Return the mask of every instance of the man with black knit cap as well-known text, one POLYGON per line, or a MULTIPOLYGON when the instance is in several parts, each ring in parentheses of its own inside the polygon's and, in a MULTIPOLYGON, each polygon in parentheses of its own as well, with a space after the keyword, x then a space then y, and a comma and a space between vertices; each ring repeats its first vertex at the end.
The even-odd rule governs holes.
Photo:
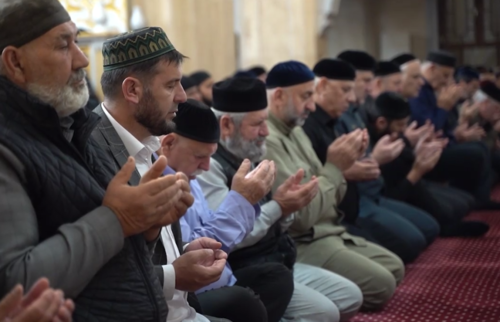
MULTIPOLYGON (((267 263, 284 264, 293 272, 294 286, 292 298, 282 317, 286 320, 323 321, 344 321, 356 314, 361 303, 361 293, 356 285, 340 276, 319 268, 295 262, 296 253, 295 246, 287 231, 295 212, 308 204, 318 191, 318 181, 313 179, 305 183, 300 183, 304 175, 303 170, 299 170, 280 184, 278 189, 260 200, 261 213, 248 235, 229 256, 229 262, 237 278, 239 271, 250 270, 257 265, 267 263)), ((199 181, 210 205, 214 209, 223 205, 224 197, 228 195, 232 180, 237 178, 233 175, 245 157, 254 162, 261 161, 266 150, 265 138, 268 134, 266 122, 267 116, 267 95, 264 83, 257 79, 239 78, 218 83, 214 87, 214 111, 218 117, 221 130, 221 137, 218 150, 211 161, 210 170, 199 176, 199 181)), ((267 298, 272 292, 261 292, 260 296, 267 298)), ((275 320, 276 314, 271 318, 275 320)))
POLYGON ((266 69, 262 66, 256 66, 249 69, 248 68, 248 72, 250 72, 256 76, 254 77, 256 77, 264 82, 265 82, 267 77, 267 73, 266 69))
MULTIPOLYGON (((363 308, 368 309, 380 309, 391 297, 397 284, 404 276, 404 266, 399 258, 385 249, 358 237, 350 235, 341 224, 342 217, 337 208, 344 196, 346 187, 342 172, 351 166, 366 151, 367 139, 362 130, 358 130, 339 138, 329 145, 326 154, 326 162, 322 163, 316 155, 309 139, 300 126, 316 108, 313 100, 315 75, 304 63, 293 61, 276 64, 270 71, 266 82, 269 100, 269 123, 270 134, 266 142, 268 148, 266 156, 277 163, 277 181, 273 191, 278 191, 278 185, 300 170, 304 171, 304 181, 312 179, 318 180, 319 192, 307 206, 298 210, 289 230, 297 243, 298 261, 326 269, 345 277, 356 283, 363 293, 364 299, 363 308)), ((338 111, 328 110, 332 115, 339 112, 346 106, 347 100, 339 104, 338 111)), ((333 85, 323 80, 319 83, 321 87, 329 87, 333 85)))
POLYGON ((375 77, 370 86, 370 92, 364 103, 359 106, 359 112, 365 124, 368 123, 370 116, 375 111, 374 103, 375 99, 382 93, 387 91, 394 92, 400 92, 402 85, 402 74, 399 66, 391 62, 385 61, 378 62, 374 72, 375 77))
MULTIPOLYGON (((367 153, 355 161, 353 165, 343 172, 345 178, 350 182, 349 188, 355 185, 359 198, 353 198, 354 193, 348 190, 347 195, 351 200, 349 205, 344 203, 339 206, 349 213, 354 212, 354 208, 350 211, 344 207, 352 208, 352 201, 359 203, 359 218, 353 223, 369 234, 378 243, 393 252, 406 262, 412 262, 438 234, 438 225, 430 215, 403 203, 383 197, 384 183, 383 179, 380 175, 379 165, 391 161, 398 156, 405 144, 402 139, 393 139, 389 136, 385 136, 382 141, 385 140, 393 153, 390 158, 381 158, 379 151, 380 145, 368 145, 367 153)), ((333 84, 337 83, 345 77, 341 71, 340 65, 347 63, 333 60, 322 60, 313 68, 316 76, 323 80, 333 84)), ((316 151, 320 158, 325 155, 328 146, 342 133, 343 127, 334 126, 330 131, 330 136, 314 137, 310 136, 313 146, 317 145, 316 151)), ((316 88, 315 101, 320 106, 326 106, 327 110, 335 109, 331 97, 338 96, 331 86, 327 88, 320 86, 316 88)), ((399 71, 398 66, 390 66, 379 69, 379 75, 393 71, 399 71)), ((380 86, 393 86, 391 81, 387 85, 384 79, 380 86)), ((350 67, 352 76, 355 72, 350 67)), ((329 120, 323 116, 322 120, 329 120)), ((349 227, 353 233, 357 232, 349 227)), ((365 103, 369 102, 370 96, 365 103)), ((348 133, 353 130, 349 129, 348 133)))
MULTIPOLYGON (((215 211, 211 211, 195 176, 210 169, 210 157, 215 152, 220 136, 219 126, 213 112, 203 103, 193 100, 188 101, 179 105, 179 110, 174 120, 176 126, 174 132, 165 136, 162 141, 162 154, 168 158, 168 166, 164 173, 171 174, 177 171, 184 173, 190 178, 189 184, 195 201, 181 220, 182 234, 183 241, 189 243, 205 237, 212 238, 220 242, 223 250, 229 253, 235 245, 240 243, 252 229, 260 210, 259 206, 254 206, 262 197, 268 193, 274 180, 274 165, 266 160, 255 172, 247 176, 250 169, 250 162, 245 162, 240 168, 232 181, 232 189, 219 207, 215 211)), ((292 277, 287 268, 277 263, 270 263, 263 265, 255 265, 243 271, 233 272, 227 263, 219 280, 198 290, 198 298, 203 312, 210 315, 227 318, 234 322, 268 321, 268 309, 273 317, 276 309, 287 306, 292 294, 292 277), (261 296, 256 296, 255 292, 261 296)))
POLYGON ((412 112, 412 118, 420 126, 429 120, 437 131, 443 134, 449 141, 448 145, 443 152, 439 161, 432 171, 428 173, 427 178, 438 181, 446 181, 456 187, 471 193, 476 199, 476 205, 478 209, 500 209, 500 204, 490 200, 492 182, 491 155, 487 147, 479 142, 468 142, 458 143, 448 120, 450 111, 455 107, 462 94, 462 88, 453 82, 453 76, 456 60, 453 54, 441 51, 433 51, 428 54, 426 60, 422 66, 422 72, 425 83, 422 87, 418 96, 409 100, 412 112))
POLYGON ((27 290, 42 276, 47 277, 53 287, 64 290, 65 296, 75 300, 76 308, 72 318, 76 321, 91 320, 124 321, 166 321, 167 308, 144 236, 153 226, 170 224, 180 218, 172 209, 179 199, 181 190, 174 177, 157 178, 162 174, 152 170, 138 187, 132 187, 127 184, 134 170, 134 159, 126 160, 122 168, 112 163, 105 152, 90 135, 99 120, 97 116, 84 108, 89 95, 84 70, 88 61, 77 45, 77 28, 58 0, 18 0, 0 2, 0 102, 0 189, 4 192, 0 207, 0 297, 19 282, 27 290), (29 21, 21 33, 12 26, 29 21))
MULTIPOLYGON (((468 214, 468 208, 458 209, 454 206, 462 201, 456 198, 461 198, 462 192, 457 193, 453 191, 448 194, 447 187, 439 186, 433 187, 422 180, 424 175, 433 169, 440 157, 445 143, 434 139, 432 133, 428 133, 421 137, 415 148, 411 145, 409 141, 405 139, 405 147, 402 153, 393 161, 382 166, 382 174, 385 180, 385 195, 394 199, 406 202, 429 213, 439 222, 441 229, 441 236, 448 237, 478 237, 488 232, 488 225, 480 222, 463 222, 462 218, 468 214)), ((375 113, 371 121, 368 125, 371 140, 375 142, 386 134, 402 135, 407 127, 411 114, 410 107, 405 98, 396 93, 384 92, 375 101, 375 113)))
POLYGON ((189 76, 194 83, 198 88, 201 95, 202 102, 209 106, 213 105, 212 104, 212 89, 214 82, 211 75, 205 71, 198 71, 193 73, 189 76))

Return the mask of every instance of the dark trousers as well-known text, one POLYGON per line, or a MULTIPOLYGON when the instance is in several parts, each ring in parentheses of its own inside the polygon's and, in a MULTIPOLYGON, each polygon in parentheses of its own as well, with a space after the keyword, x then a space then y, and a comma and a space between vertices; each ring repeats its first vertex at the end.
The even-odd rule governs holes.
POLYGON ((431 180, 442 182, 448 182, 453 186, 470 193, 478 200, 482 202, 490 200, 491 189, 493 184, 492 179, 491 155, 487 146, 481 142, 469 142, 451 145, 444 150, 442 155, 436 166, 426 177, 431 180))
POLYGON ((283 265, 276 263, 264 263, 239 269, 233 272, 237 280, 235 287, 227 287, 198 294, 198 298, 204 314, 228 319, 234 322, 252 322, 261 321, 278 322, 282 317, 291 299, 293 292, 293 275, 291 271, 283 265))
POLYGON ((363 196, 360 200, 360 214, 358 219, 359 227, 366 231, 378 241, 379 245, 383 246, 397 255, 406 263, 412 262, 439 234, 439 223, 427 213, 421 210, 402 202, 382 197, 378 203, 363 196))

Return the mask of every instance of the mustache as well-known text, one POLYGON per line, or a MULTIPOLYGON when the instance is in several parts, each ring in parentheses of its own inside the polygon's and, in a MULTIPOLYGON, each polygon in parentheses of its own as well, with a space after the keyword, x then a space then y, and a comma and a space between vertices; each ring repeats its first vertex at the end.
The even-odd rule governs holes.
POLYGON ((68 82, 68 84, 75 84, 80 82, 85 78, 87 74, 85 70, 84 69, 80 69, 72 73, 68 82))

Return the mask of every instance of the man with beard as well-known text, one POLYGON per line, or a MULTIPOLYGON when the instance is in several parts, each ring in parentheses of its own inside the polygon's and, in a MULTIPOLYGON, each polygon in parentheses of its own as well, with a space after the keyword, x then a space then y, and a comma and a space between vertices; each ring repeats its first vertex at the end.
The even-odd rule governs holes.
MULTIPOLYGON (((474 196, 462 190, 453 187, 449 185, 445 185, 427 180, 421 180, 422 184, 429 190, 442 207, 447 208, 447 213, 454 214, 454 216, 461 218, 465 216, 471 211, 475 204, 474 196)), ((401 92, 402 96, 407 100, 418 96, 421 88, 424 84, 421 72, 421 62, 414 55, 407 53, 403 53, 390 60, 394 63, 398 65, 403 73, 403 80, 401 92)), ((408 125, 404 131, 405 142, 410 144, 414 149, 420 138, 434 132, 434 127, 429 120, 423 125, 418 127, 417 122, 413 121, 408 125)), ((378 114, 374 114, 376 119, 378 114)))
MULTIPOLYGON (((488 231, 489 225, 479 222, 463 222, 462 218, 468 213, 463 211, 455 211, 453 204, 455 200, 447 199, 438 200, 440 194, 434 194, 422 180, 423 176, 435 167, 447 142, 448 141, 436 140, 432 132, 427 132, 419 141, 414 149, 407 139, 405 147, 400 156, 393 161, 382 166, 381 170, 386 183, 385 195, 394 199, 406 202, 429 213, 440 223, 442 237, 476 237, 484 235, 488 231)), ((372 121, 368 125, 371 140, 375 142, 385 135, 389 134, 402 135, 407 127, 411 114, 410 107, 407 101, 397 93, 391 92, 384 92, 375 101, 376 115, 372 115, 372 121)))
POLYGON ((212 104, 212 89, 214 82, 212 76, 208 72, 204 71, 197 71, 190 75, 191 79, 197 87, 201 95, 201 101, 210 107, 212 104))
MULTIPOLYGON (((233 270, 247 270, 256 265, 267 263, 278 263, 286 266, 293 272, 294 286, 292 298, 285 311, 283 318, 287 320, 314 321, 346 321, 356 314, 362 301, 359 289, 351 282, 331 272, 300 263, 295 263, 296 249, 293 241, 287 233, 295 212, 305 207, 317 193, 318 183, 313 177, 304 182, 304 170, 298 169, 292 175, 278 185, 276 190, 259 201, 261 212, 249 234, 231 253, 228 260, 233 270)), ((219 120, 221 135, 218 148, 211 161, 210 170, 197 177, 211 209, 217 209, 226 197, 234 179, 234 175, 243 160, 247 158, 254 163, 261 161, 266 150, 265 139, 269 133, 266 122, 268 116, 267 107, 268 103, 265 84, 258 79, 240 78, 218 83, 214 86, 214 111, 219 120)), ((261 298, 268 295, 261 293, 261 298)))
MULTIPOLYGON (((355 182, 359 195, 359 218, 356 223, 363 231, 368 231, 375 241, 397 255, 406 263, 415 260, 418 256, 435 238, 438 234, 439 227, 437 222, 427 213, 401 202, 383 196, 384 181, 380 174, 379 166, 394 160, 401 152, 404 146, 403 140, 388 135, 374 144, 369 144, 366 155, 344 172, 344 176, 348 181, 355 182)), ((363 105, 357 108, 363 111, 366 118, 373 114, 373 106, 374 95, 379 95, 381 91, 390 88, 398 90, 401 86, 401 74, 398 66, 388 62, 380 62, 375 71, 376 78, 370 92, 363 105)), ((320 148, 325 149, 340 134, 348 133, 358 128, 358 123, 350 123, 350 118, 345 118, 341 115, 340 120, 343 124, 336 124, 335 129, 339 133, 335 136, 329 136, 320 148)), ((320 63, 313 69, 317 76, 332 79, 338 78, 338 67, 333 64, 320 63)), ((317 95, 316 100, 321 105, 334 105, 328 103, 327 98, 334 93, 327 89, 320 87, 316 89, 323 95, 317 95)), ((314 138, 320 140, 326 138, 314 138)), ((322 154, 326 153, 316 150, 322 154)))
POLYGON ((375 76, 371 84, 369 95, 366 98, 364 104, 359 105, 359 112, 365 125, 367 125, 369 115, 375 113, 375 99, 382 93, 387 91, 394 92, 400 92, 402 84, 402 74, 399 66, 391 62, 385 61, 381 61, 377 63, 374 73, 375 76))
MULTIPOLYGON (((261 211, 257 203, 270 191, 275 175, 274 162, 265 161, 253 172, 249 174, 251 164, 247 159, 239 168, 232 180, 231 189, 219 207, 212 212, 209 207, 196 177, 204 171, 208 171, 210 167, 210 157, 215 152, 220 136, 218 121, 211 109, 202 103, 190 99, 187 102, 179 105, 179 111, 174 121, 176 125, 175 131, 162 139, 162 153, 168 158, 169 166, 164 173, 180 171, 186 174, 190 179, 191 190, 196 201, 187 211, 181 222, 183 241, 190 242, 201 237, 209 237, 221 242, 223 250, 229 253, 238 244, 253 230, 255 220, 261 211)), ((293 286, 292 273, 281 263, 262 263, 235 270, 227 263, 221 278, 216 282, 197 291, 200 304, 204 312, 212 315, 225 317, 234 322, 279 321, 292 296, 293 286)))
MULTIPOLYGON (((186 100, 186 95, 180 83, 181 77, 181 67, 184 56, 176 50, 161 28, 150 27, 120 35, 103 43, 104 71, 101 81, 105 101, 93 111, 101 117, 100 122, 92 134, 95 139, 108 153, 116 169, 126 162, 130 155, 136 159, 136 168, 128 182, 132 185, 137 185, 148 177, 148 169, 163 172, 167 164, 159 168, 155 165, 166 158, 157 159, 152 155, 161 148, 158 136, 171 132, 176 126, 172 121, 178 108, 178 104, 186 100), (158 161, 153 165, 153 158, 158 161), (143 49, 146 43, 148 50, 143 49)), ((170 225, 152 227, 145 235, 146 241, 156 248, 153 260, 157 266, 158 275, 169 310, 167 321, 178 322, 184 321, 195 322, 207 322, 207 318, 197 314, 194 308, 189 305, 187 292, 193 292, 219 279, 226 262, 226 253, 220 250, 221 244, 209 238, 195 240, 188 245, 182 245, 179 222, 170 225)), ((180 201, 175 208, 183 215, 193 202, 187 177, 183 173, 171 174, 177 178, 182 189, 180 201)))
POLYGON ((440 182, 449 182, 451 185, 471 193, 476 199, 476 209, 500 209, 500 204, 490 200, 492 181, 491 156, 487 146, 480 142, 457 142, 453 128, 449 128, 448 119, 449 113, 456 105, 462 94, 462 89, 456 84, 451 85, 456 59, 453 55, 447 52, 438 51, 430 52, 422 66, 422 72, 425 82, 417 96, 409 100, 412 111, 412 118, 416 121, 418 126, 424 125, 427 121, 431 122, 438 134, 442 133, 449 141, 436 166, 427 174, 427 178, 440 182))
MULTIPOLYGON (((310 203, 297 211, 289 230, 297 243, 297 257, 299 262, 323 268, 347 278, 357 284, 364 295, 363 309, 380 309, 391 297, 404 274, 404 266, 399 258, 385 249, 360 238, 349 235, 340 223, 342 217, 338 212, 337 208, 345 193, 346 185, 342 173, 364 154, 367 146, 366 136, 361 129, 340 137, 328 146, 325 164, 318 159, 309 139, 301 127, 307 119, 309 112, 314 112, 315 108, 313 96, 315 74, 301 62, 289 61, 278 64, 270 71, 266 82, 269 100, 269 128, 270 134, 266 140, 267 150, 266 157, 276 162, 278 174, 273 190, 277 192, 280 184, 299 171, 304 171, 303 183, 316 178, 319 186, 319 192, 310 203)), ((328 85, 323 80, 323 86, 328 85)))
MULTIPOLYGON (((151 171, 138 187, 130 187, 127 183, 134 169, 134 160, 130 159, 116 175, 106 154, 90 136, 99 118, 84 108, 89 95, 84 70, 88 61, 77 45, 77 28, 58 0, 14 0, 0 3, 0 102, 0 188, 3 194, 0 209, 0 296, 4 295, 18 283, 28 290, 40 277, 46 277, 54 288, 62 290, 67 297, 74 300, 76 307, 73 317, 74 321, 93 320, 122 321, 166 321, 167 308, 143 233, 156 226, 170 224, 181 216, 175 208, 182 193, 183 182, 174 176, 158 178, 162 171, 151 171), (20 21, 30 21, 21 34, 15 30, 20 21)), ((163 157, 156 169, 167 163, 163 157)))

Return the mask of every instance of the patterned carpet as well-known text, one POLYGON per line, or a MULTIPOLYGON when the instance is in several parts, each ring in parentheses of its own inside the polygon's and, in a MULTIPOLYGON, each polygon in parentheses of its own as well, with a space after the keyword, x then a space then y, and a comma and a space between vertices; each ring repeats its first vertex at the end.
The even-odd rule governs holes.
MULTIPOLYGON (((478 239, 438 239, 414 264, 408 265, 406 278, 399 287, 393 299, 382 312, 370 314, 359 314, 351 322, 500 322, 500 213, 484 212, 470 215, 469 218, 488 222, 491 226, 490 230, 484 238, 478 239)), ((500 195, 498 189, 496 195, 500 195)))

